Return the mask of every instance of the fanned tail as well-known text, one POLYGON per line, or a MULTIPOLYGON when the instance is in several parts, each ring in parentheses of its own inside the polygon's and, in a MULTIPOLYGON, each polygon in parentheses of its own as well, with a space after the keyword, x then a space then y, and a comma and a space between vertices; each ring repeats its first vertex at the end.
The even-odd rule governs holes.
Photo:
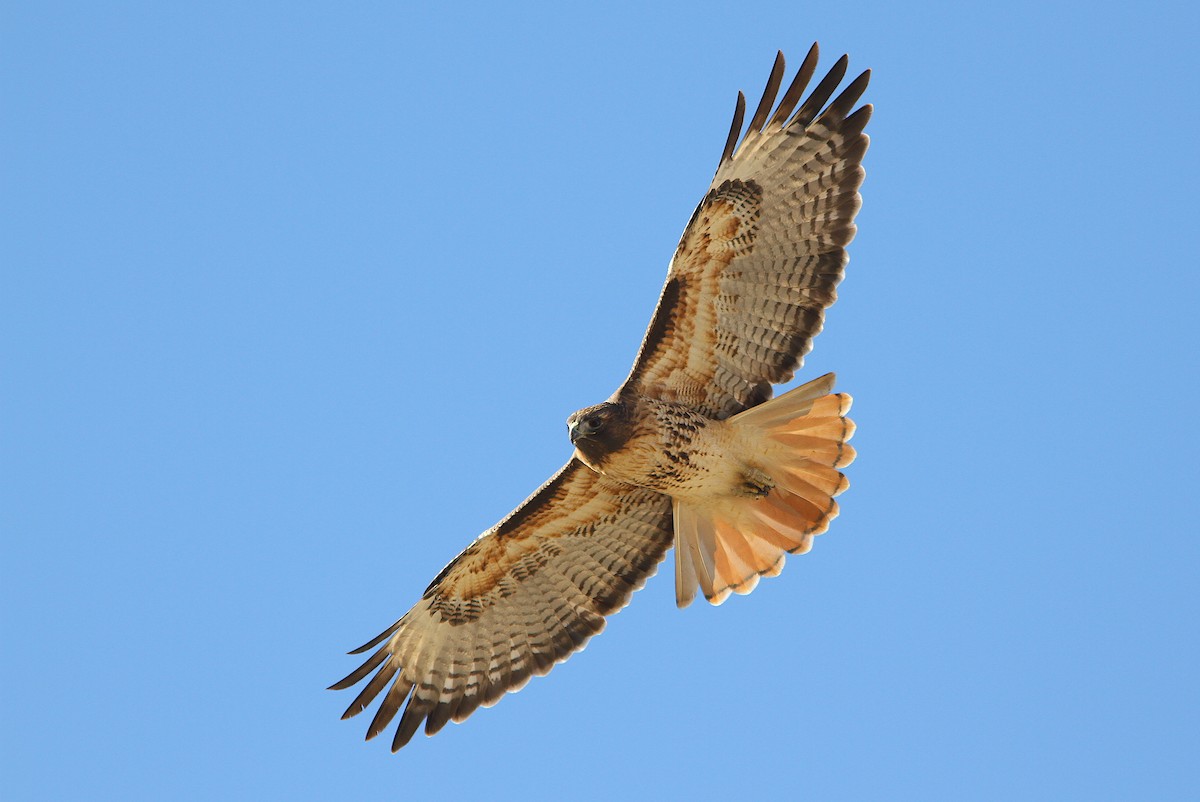
POLYGON ((730 418, 729 423, 738 428, 741 440, 751 445, 755 463, 751 470, 761 471, 764 494, 730 496, 702 506, 678 500, 674 501, 677 606, 684 607, 693 601, 697 585, 712 604, 720 604, 732 593, 746 594, 754 590, 760 576, 776 576, 782 571, 787 553, 805 553, 811 548, 814 537, 826 530, 839 511, 835 497, 848 488, 848 480, 838 469, 851 463, 856 453, 848 443, 856 427, 846 415, 851 405, 850 395, 830 393, 836 376, 828 374, 730 418))

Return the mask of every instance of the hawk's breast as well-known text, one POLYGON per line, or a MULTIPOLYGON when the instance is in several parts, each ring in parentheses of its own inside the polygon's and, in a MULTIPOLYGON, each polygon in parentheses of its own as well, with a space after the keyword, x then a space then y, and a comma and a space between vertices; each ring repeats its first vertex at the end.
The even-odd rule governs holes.
POLYGON ((731 493, 740 485, 744 462, 732 428, 724 422, 709 418, 679 404, 650 398, 639 398, 635 404, 631 434, 621 447, 606 455, 603 461, 590 467, 612 478, 679 498, 694 497, 710 498, 731 493))

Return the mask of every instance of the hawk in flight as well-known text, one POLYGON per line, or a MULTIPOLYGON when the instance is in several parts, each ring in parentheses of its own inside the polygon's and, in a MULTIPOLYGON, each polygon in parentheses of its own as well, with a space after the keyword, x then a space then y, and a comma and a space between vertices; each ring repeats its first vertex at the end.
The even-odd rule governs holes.
POLYGON ((382 696, 366 736, 373 739, 402 711, 392 742, 393 752, 408 743, 421 725, 429 736, 549 671, 603 629, 606 617, 624 606, 674 544, 676 598, 680 608, 692 602, 698 588, 713 605, 753 589, 761 576, 779 575, 787 553, 805 553, 839 511, 834 498, 849 485, 839 470, 853 459, 850 396, 834 393, 831 373, 772 399, 772 384, 790 381, 823 323, 848 259, 845 248, 855 235, 871 106, 854 107, 868 84, 869 72, 862 73, 833 98, 848 69, 845 55, 803 100, 819 58, 815 43, 776 106, 786 67, 778 54, 759 105, 742 135, 745 101, 741 92, 715 177, 684 231, 632 372, 609 399, 567 418, 574 455, 556 475, 503 520, 482 534, 436 576, 412 610, 352 655, 374 650, 363 664, 331 688, 343 690, 371 677, 343 715, 353 717, 382 696))

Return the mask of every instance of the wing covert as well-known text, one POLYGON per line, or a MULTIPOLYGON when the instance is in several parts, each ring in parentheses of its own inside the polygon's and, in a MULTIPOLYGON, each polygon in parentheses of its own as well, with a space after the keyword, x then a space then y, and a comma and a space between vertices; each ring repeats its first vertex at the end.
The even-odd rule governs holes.
POLYGON ((392 744, 393 752, 405 745, 424 722, 426 734, 433 735, 450 720, 462 721, 481 705, 490 707, 506 692, 521 688, 533 674, 544 675, 604 628, 606 616, 619 610, 656 569, 672 540, 671 506, 668 497, 606 479, 573 458, 558 474, 496 526, 484 533, 443 569, 426 590, 420 601, 396 623, 352 655, 378 647, 364 664, 331 688, 346 689, 375 673, 342 717, 353 717, 382 695, 380 706, 368 728, 368 740, 386 729, 404 705, 392 744))
POLYGON ((869 105, 850 112, 865 90, 870 71, 861 74, 830 102, 847 69, 844 55, 802 103, 800 98, 815 72, 818 50, 815 43, 776 108, 775 101, 785 71, 782 53, 778 55, 763 95, 739 145, 737 141, 746 109, 740 92, 734 119, 714 180, 686 227, 670 265, 667 280, 632 371, 621 390, 682 403, 721 419, 769 399, 772 384, 790 381, 823 326, 824 310, 833 303, 848 259, 845 249, 855 234, 854 218, 862 202, 858 193, 864 174, 861 163, 869 141, 863 131, 872 110, 869 105))

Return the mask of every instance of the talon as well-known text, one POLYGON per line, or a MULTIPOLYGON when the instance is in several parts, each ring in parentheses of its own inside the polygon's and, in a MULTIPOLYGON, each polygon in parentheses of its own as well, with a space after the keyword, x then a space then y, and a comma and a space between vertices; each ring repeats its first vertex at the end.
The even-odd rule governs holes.
POLYGON ((743 475, 743 486, 747 495, 759 497, 764 497, 774 488, 775 484, 771 477, 762 471, 756 468, 749 468, 743 475))

